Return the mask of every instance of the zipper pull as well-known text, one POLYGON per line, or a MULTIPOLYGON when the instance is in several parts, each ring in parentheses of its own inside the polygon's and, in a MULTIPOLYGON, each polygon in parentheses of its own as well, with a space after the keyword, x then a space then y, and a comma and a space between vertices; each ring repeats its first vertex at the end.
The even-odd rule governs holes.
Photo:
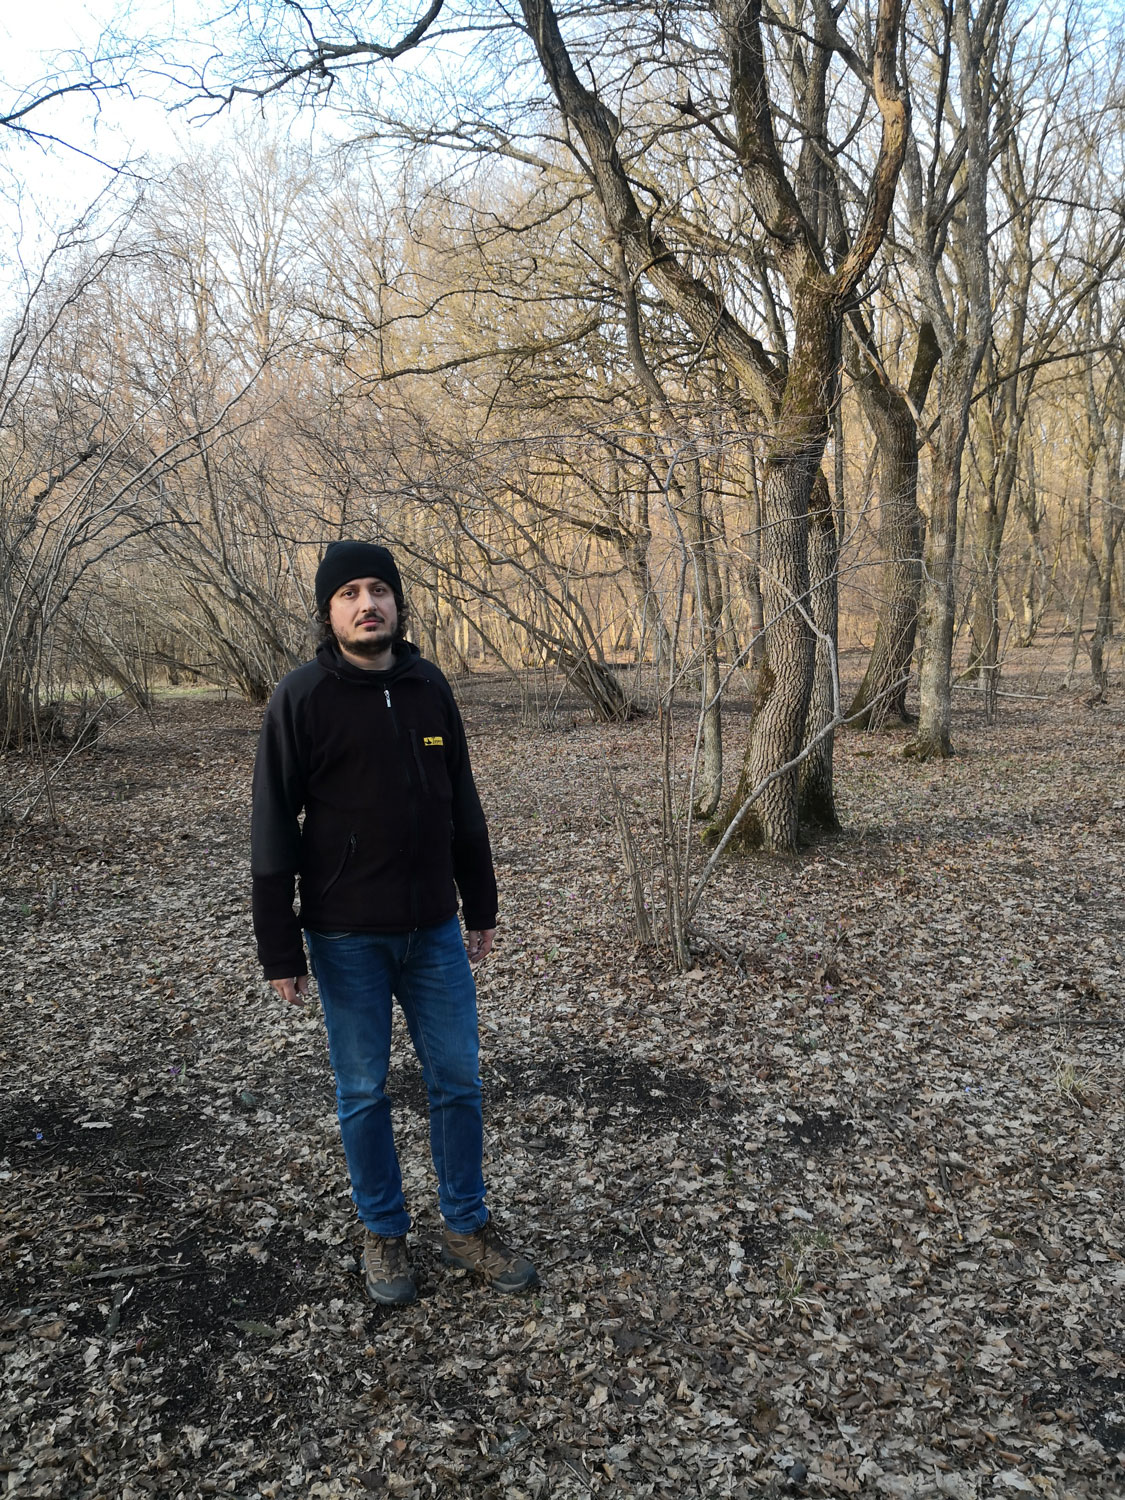
POLYGON ((390 709, 391 707, 391 700, 389 690, 389 688, 384 688, 384 694, 387 708, 390 709))

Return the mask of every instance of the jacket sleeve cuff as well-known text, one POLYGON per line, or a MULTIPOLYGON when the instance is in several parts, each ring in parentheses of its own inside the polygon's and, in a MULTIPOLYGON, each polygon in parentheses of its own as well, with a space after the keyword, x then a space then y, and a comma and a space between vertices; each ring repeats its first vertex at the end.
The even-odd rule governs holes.
POLYGON ((498 914, 494 909, 491 913, 483 913, 463 909, 463 919, 466 929, 480 931, 491 930, 497 928, 498 914))
POLYGON ((308 973, 307 963, 303 951, 299 957, 295 957, 287 962, 263 964, 264 977, 268 982, 277 979, 302 977, 308 973))

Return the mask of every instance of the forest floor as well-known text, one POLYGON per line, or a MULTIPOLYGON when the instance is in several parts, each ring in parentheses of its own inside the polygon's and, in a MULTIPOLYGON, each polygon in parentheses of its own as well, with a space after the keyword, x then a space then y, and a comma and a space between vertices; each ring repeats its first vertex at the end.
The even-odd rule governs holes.
MULTIPOLYGON (((53 766, 54 823, 45 804, 0 842, 0 1070, 0 1493, 74 1500, 162 1497, 490 1497, 683 1496, 1104 1497, 1125 1495, 1125 1293, 1120 955, 1125 944, 1125 693, 1095 708, 1043 671, 1007 680, 1000 721, 985 726, 974 694, 957 693, 956 759, 919 766, 901 757, 905 734, 841 734, 836 757, 843 832, 790 860, 740 859, 723 863, 700 908, 705 941, 688 973, 636 945, 605 765, 623 787, 644 861, 654 865, 659 803, 655 721, 598 727, 564 704, 535 720, 509 680, 483 676, 459 687, 501 880, 502 922, 496 950, 479 971, 490 1198, 499 1220, 540 1265, 541 1290, 504 1301, 442 1266, 420 1073, 399 1027, 392 1076, 421 1300, 390 1312, 365 1301, 318 1010, 282 1006, 257 976, 247 905, 247 810, 258 710, 214 695, 169 697, 108 727, 94 749, 53 766)), ((41 769, 15 757, 0 765, 9 792, 33 794, 41 769)), ((736 705, 726 719, 732 775, 747 724, 736 705)))

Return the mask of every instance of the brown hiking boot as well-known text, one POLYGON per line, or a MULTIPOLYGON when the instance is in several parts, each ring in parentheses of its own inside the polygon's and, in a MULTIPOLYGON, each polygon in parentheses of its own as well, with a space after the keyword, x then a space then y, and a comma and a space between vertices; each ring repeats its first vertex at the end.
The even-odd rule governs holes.
POLYGON ((470 1234, 457 1234, 446 1227, 443 1232, 441 1258, 445 1264, 468 1270, 482 1276, 495 1289, 502 1292, 519 1292, 539 1285, 534 1265, 504 1243, 491 1218, 478 1230, 470 1234))
POLYGON ((405 1237, 384 1237, 367 1230, 365 1235, 364 1260, 366 1291, 371 1300, 383 1305, 405 1305, 416 1301, 417 1291, 411 1274, 405 1237))

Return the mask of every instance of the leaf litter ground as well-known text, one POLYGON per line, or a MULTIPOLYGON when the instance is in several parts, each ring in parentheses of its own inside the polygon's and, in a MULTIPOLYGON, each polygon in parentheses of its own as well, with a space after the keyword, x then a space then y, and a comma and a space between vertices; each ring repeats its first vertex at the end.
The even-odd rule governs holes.
MULTIPOLYGON (((902 760, 903 735, 839 737, 838 782, 845 832, 789 861, 735 860, 723 865, 701 908, 705 939, 686 975, 635 943, 606 782, 607 760, 624 791, 644 861, 654 865, 659 802, 653 721, 598 728, 568 714, 535 728, 509 682, 476 678, 460 689, 502 885, 501 942, 479 973, 491 1202, 514 1239, 537 1259, 544 1284, 535 1296, 500 1301, 441 1264, 422 1084, 403 1029, 396 1030, 392 1084, 421 1300, 389 1313, 364 1300, 319 1013, 275 1003, 257 976, 248 921, 246 844, 249 780, 259 711, 214 697, 162 700, 151 723, 134 714, 57 771, 57 821, 7 830, 0 874, 4 942, 0 1125, 0 1491, 27 1497, 552 1496, 1108 1496, 1125 1494, 1121 1036, 1125 715, 1062 691, 1008 701, 994 727, 966 707, 956 722, 957 759, 921 767, 902 760)), ((33 793, 37 768, 9 758, 4 779, 33 793)), ((734 766, 746 723, 730 712, 727 752, 734 766)))

